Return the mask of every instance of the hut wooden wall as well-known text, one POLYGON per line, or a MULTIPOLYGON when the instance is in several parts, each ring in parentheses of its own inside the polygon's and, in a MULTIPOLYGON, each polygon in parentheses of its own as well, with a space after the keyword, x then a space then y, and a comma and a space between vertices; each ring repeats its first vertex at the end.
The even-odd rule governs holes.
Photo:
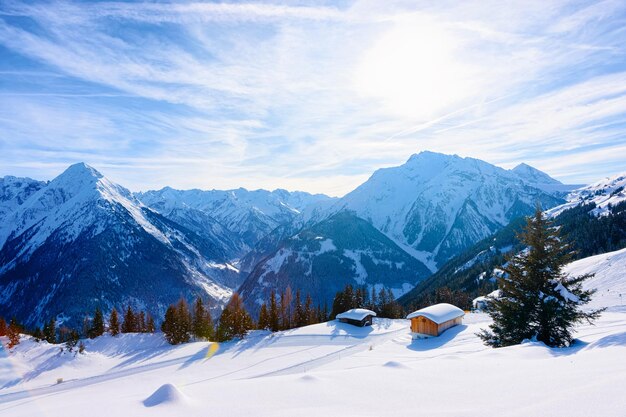
POLYGON ((415 333, 437 336, 449 328, 462 323, 462 317, 460 317, 444 322, 438 325, 431 320, 421 316, 411 319, 411 331, 415 333))

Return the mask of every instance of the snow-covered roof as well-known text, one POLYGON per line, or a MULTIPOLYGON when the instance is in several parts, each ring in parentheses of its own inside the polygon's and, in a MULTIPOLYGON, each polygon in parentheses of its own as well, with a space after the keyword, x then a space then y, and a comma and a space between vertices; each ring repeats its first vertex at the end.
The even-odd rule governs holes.
POLYGON ((460 317, 464 315, 464 311, 457 307, 453 305, 445 303, 440 303, 416 311, 408 315, 406 319, 410 319, 422 316, 427 318, 438 324, 460 317))
POLYGON ((370 310, 362 308, 355 308, 339 314, 335 317, 338 319, 362 320, 369 315, 376 316, 376 313, 370 310))

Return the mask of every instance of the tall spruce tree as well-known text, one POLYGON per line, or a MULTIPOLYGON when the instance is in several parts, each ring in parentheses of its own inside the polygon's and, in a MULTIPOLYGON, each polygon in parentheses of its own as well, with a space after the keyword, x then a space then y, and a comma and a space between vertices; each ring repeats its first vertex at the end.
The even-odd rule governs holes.
POLYGON ((276 294, 273 289, 270 294, 269 317, 269 329, 273 332, 280 330, 280 323, 278 307, 276 298, 276 294))
POLYGON ((254 324, 250 316, 244 307, 241 299, 238 293, 235 292, 222 313, 219 322, 217 337, 219 341, 226 341, 238 337, 243 337, 250 330, 254 329, 254 324))
POLYGON ((94 317, 90 327, 88 331, 88 338, 94 338, 100 336, 104 333, 105 329, 103 315, 101 310, 98 306, 94 313, 94 317))
POLYGON ((258 329, 263 330, 267 330, 270 328, 270 324, 269 313, 267 307, 267 306, 264 302, 261 306, 259 315, 258 326, 257 324, 258 329))
POLYGON ((197 338, 210 340, 213 336, 213 327, 212 318, 209 310, 205 308, 201 298, 199 296, 194 303, 193 326, 192 324, 193 332, 194 336, 197 338))
POLYGON ((523 231, 518 235, 518 239, 526 246, 525 250, 509 257, 507 265, 503 269, 507 274, 498 282, 501 295, 488 304, 487 311, 494 320, 489 331, 483 330, 479 335, 486 344, 495 347, 507 346, 521 343, 524 339, 535 339, 553 347, 569 346, 572 341, 572 329, 574 325, 583 321, 590 322, 598 317, 602 310, 583 311, 579 308, 590 301, 591 296, 595 291, 582 289, 582 283, 594 275, 590 274, 573 277, 566 275, 563 271, 564 265, 570 261, 572 255, 567 245, 560 237, 550 221, 543 216, 541 211, 538 207, 534 215, 529 218, 523 231))
POLYGON ((48 342, 48 343, 55 344, 57 340, 56 335, 56 320, 53 316, 48 323, 44 324, 43 330, 43 334, 44 340, 48 342))
POLYGON ((4 318, 0 317, 0 336, 5 336, 7 333, 7 324, 4 318))
POLYGON ((124 319, 121 328, 122 333, 129 333, 136 332, 137 330, 136 316, 135 313, 130 305, 128 305, 127 309, 124 315, 124 319))
POLYGON ((149 333, 154 333, 156 330, 156 328, 154 320, 152 316, 148 313, 147 315, 146 324, 146 332, 149 333))
POLYGON ((12 319, 8 327, 7 328, 6 333, 8 340, 7 349, 11 349, 20 343, 20 334, 22 330, 21 326, 19 326, 16 320, 12 319))
POLYGON ((113 336, 117 336, 120 332, 120 327, 118 314, 117 309, 113 308, 110 314, 109 321, 109 333, 113 336))

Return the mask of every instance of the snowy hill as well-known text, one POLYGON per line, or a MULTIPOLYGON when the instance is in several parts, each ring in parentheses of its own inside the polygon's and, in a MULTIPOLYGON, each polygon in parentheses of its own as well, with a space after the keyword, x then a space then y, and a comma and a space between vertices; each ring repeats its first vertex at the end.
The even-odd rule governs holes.
POLYGON ((334 204, 329 212, 350 210, 369 222, 434 271, 449 259, 508 224, 514 218, 531 213, 538 201, 544 207, 553 207, 564 201, 536 186, 536 179, 530 181, 526 178, 530 173, 544 181, 548 175, 538 175, 536 170, 519 168, 515 171, 509 171, 476 159, 425 152, 413 155, 403 166, 381 169, 375 172, 369 180, 334 204))
POLYGON ((545 173, 535 168, 524 163, 521 163, 510 171, 514 173, 519 177, 527 184, 551 194, 560 197, 564 197, 573 190, 582 186, 580 185, 574 185, 564 184, 545 173))
POLYGON ((594 288, 598 290, 588 305, 591 309, 606 307, 611 311, 621 311, 626 312, 626 249, 621 250, 584 258, 571 263, 565 268, 565 272, 572 275, 595 274, 593 278, 589 279, 585 284, 585 288, 594 288))
POLYGON ((380 287, 391 288, 397 297, 412 288, 431 272, 421 263, 412 257, 367 222, 348 212, 341 212, 281 242, 275 251, 257 264, 239 290, 246 304, 252 312, 256 312, 262 302, 268 300, 270 292, 273 288, 279 293, 289 286, 292 290, 301 289, 303 296, 310 293, 315 303, 332 305, 334 295, 348 284, 355 286, 380 287))
POLYGON ((36 324, 59 314, 76 324, 98 304, 104 309, 129 303, 148 310, 158 318, 167 306, 183 295, 190 297, 199 294, 212 301, 215 308, 225 302, 238 284, 238 271, 228 264, 226 254, 209 239, 179 225, 146 208, 126 189, 111 182, 94 169, 84 164, 75 164, 45 186, 43 185, 7 216, 0 226, 0 315, 15 316, 27 324, 36 324))
POLYGON ((553 208, 547 212, 549 216, 556 216, 568 209, 583 205, 594 205, 595 207, 591 214, 598 215, 606 215, 611 207, 626 201, 626 173, 607 178, 587 186, 572 191, 567 197, 566 203, 553 208))
POLYGON ((253 247, 264 237, 277 227, 294 222, 300 216, 301 212, 311 206, 333 200, 332 198, 321 194, 314 195, 303 192, 291 192, 279 189, 274 191, 258 190, 251 191, 241 188, 234 190, 213 190, 209 191, 197 190, 177 190, 167 187, 160 190, 138 193, 137 197, 145 204, 163 215, 187 226, 188 223, 185 218, 191 215, 185 211, 192 211, 203 213, 218 222, 239 240, 233 251, 233 258, 241 256, 253 247))
MULTIPOLYGON (((244 339, 221 344, 202 342, 168 346, 159 334, 124 334, 117 337, 106 336, 86 341, 86 354, 60 353, 58 345, 37 344, 28 338, 11 351, 3 350, 0 356, 0 413, 18 417, 44 414, 50 416, 81 416, 87 408, 92 417, 115 415, 152 416, 205 416, 210 409, 212 414, 234 416, 308 416, 331 415, 464 416, 468 415, 518 417, 545 415, 557 417, 622 417, 626 404, 622 391, 626 381, 626 363, 623 359, 626 345, 626 311, 613 308, 592 325, 584 324, 577 328, 577 341, 569 348, 547 348, 544 344, 531 342, 496 350, 485 346, 476 334, 491 323, 487 315, 472 313, 465 315, 462 325, 451 328, 436 338, 411 340, 408 320, 374 319, 374 326, 361 328, 333 321, 277 333, 253 332, 244 339)), ((598 274, 595 284, 601 288, 613 288, 619 273, 603 261, 588 259, 590 264, 607 266, 606 273, 598 274)), ((603 297, 597 293, 597 306, 615 307, 615 297, 603 297)), ((581 272, 586 267, 575 263, 570 266, 581 272)))

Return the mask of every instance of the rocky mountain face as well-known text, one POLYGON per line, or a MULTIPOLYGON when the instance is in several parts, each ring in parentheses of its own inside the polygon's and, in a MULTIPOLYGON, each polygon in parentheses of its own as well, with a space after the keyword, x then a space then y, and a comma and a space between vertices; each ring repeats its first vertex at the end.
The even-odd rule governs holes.
POLYGON ((404 165, 378 170, 363 184, 335 203, 324 215, 328 215, 345 210, 353 211, 357 216, 366 220, 405 250, 435 271, 447 261, 470 246, 507 225, 514 218, 532 213, 537 203, 546 208, 553 207, 565 201, 535 185, 539 181, 554 185, 559 182, 529 167, 519 167, 510 171, 476 159, 428 152, 422 152, 411 157, 404 165))
POLYGON ((403 250, 391 240, 366 221, 349 212, 340 212, 321 222, 300 231, 296 234, 280 242, 275 251, 259 262, 242 285, 240 291, 246 305, 253 313, 257 312, 262 302, 268 300, 272 288, 279 293, 288 287, 293 290, 300 289, 303 294, 310 294, 317 303, 331 305, 335 293, 349 284, 370 288, 391 288, 398 296, 409 290, 430 274, 428 268, 403 250))
POLYGON ((177 190, 167 187, 160 190, 136 194, 137 198, 147 206, 163 215, 192 229, 198 226, 214 228, 221 227, 220 233, 228 243, 227 248, 232 259, 242 257, 278 227, 292 224, 300 221, 302 211, 313 205, 332 200, 332 198, 321 194, 314 195, 303 192, 290 192, 280 189, 273 191, 259 190, 249 191, 242 188, 224 191, 218 190, 205 191, 201 190, 177 190), (197 217, 203 217, 200 226, 197 217))
POLYGON ((27 324, 37 324, 56 315, 76 324, 97 306, 106 309, 115 306, 119 308, 128 303, 160 317, 167 305, 182 296, 190 298, 200 294, 216 308, 226 302, 239 283, 238 271, 230 264, 222 247, 213 244, 217 238, 198 233, 168 219, 145 207, 126 189, 109 181, 94 169, 84 164, 75 164, 48 184, 33 182, 26 188, 33 191, 5 216, 0 227, 0 315, 14 315, 27 324))

